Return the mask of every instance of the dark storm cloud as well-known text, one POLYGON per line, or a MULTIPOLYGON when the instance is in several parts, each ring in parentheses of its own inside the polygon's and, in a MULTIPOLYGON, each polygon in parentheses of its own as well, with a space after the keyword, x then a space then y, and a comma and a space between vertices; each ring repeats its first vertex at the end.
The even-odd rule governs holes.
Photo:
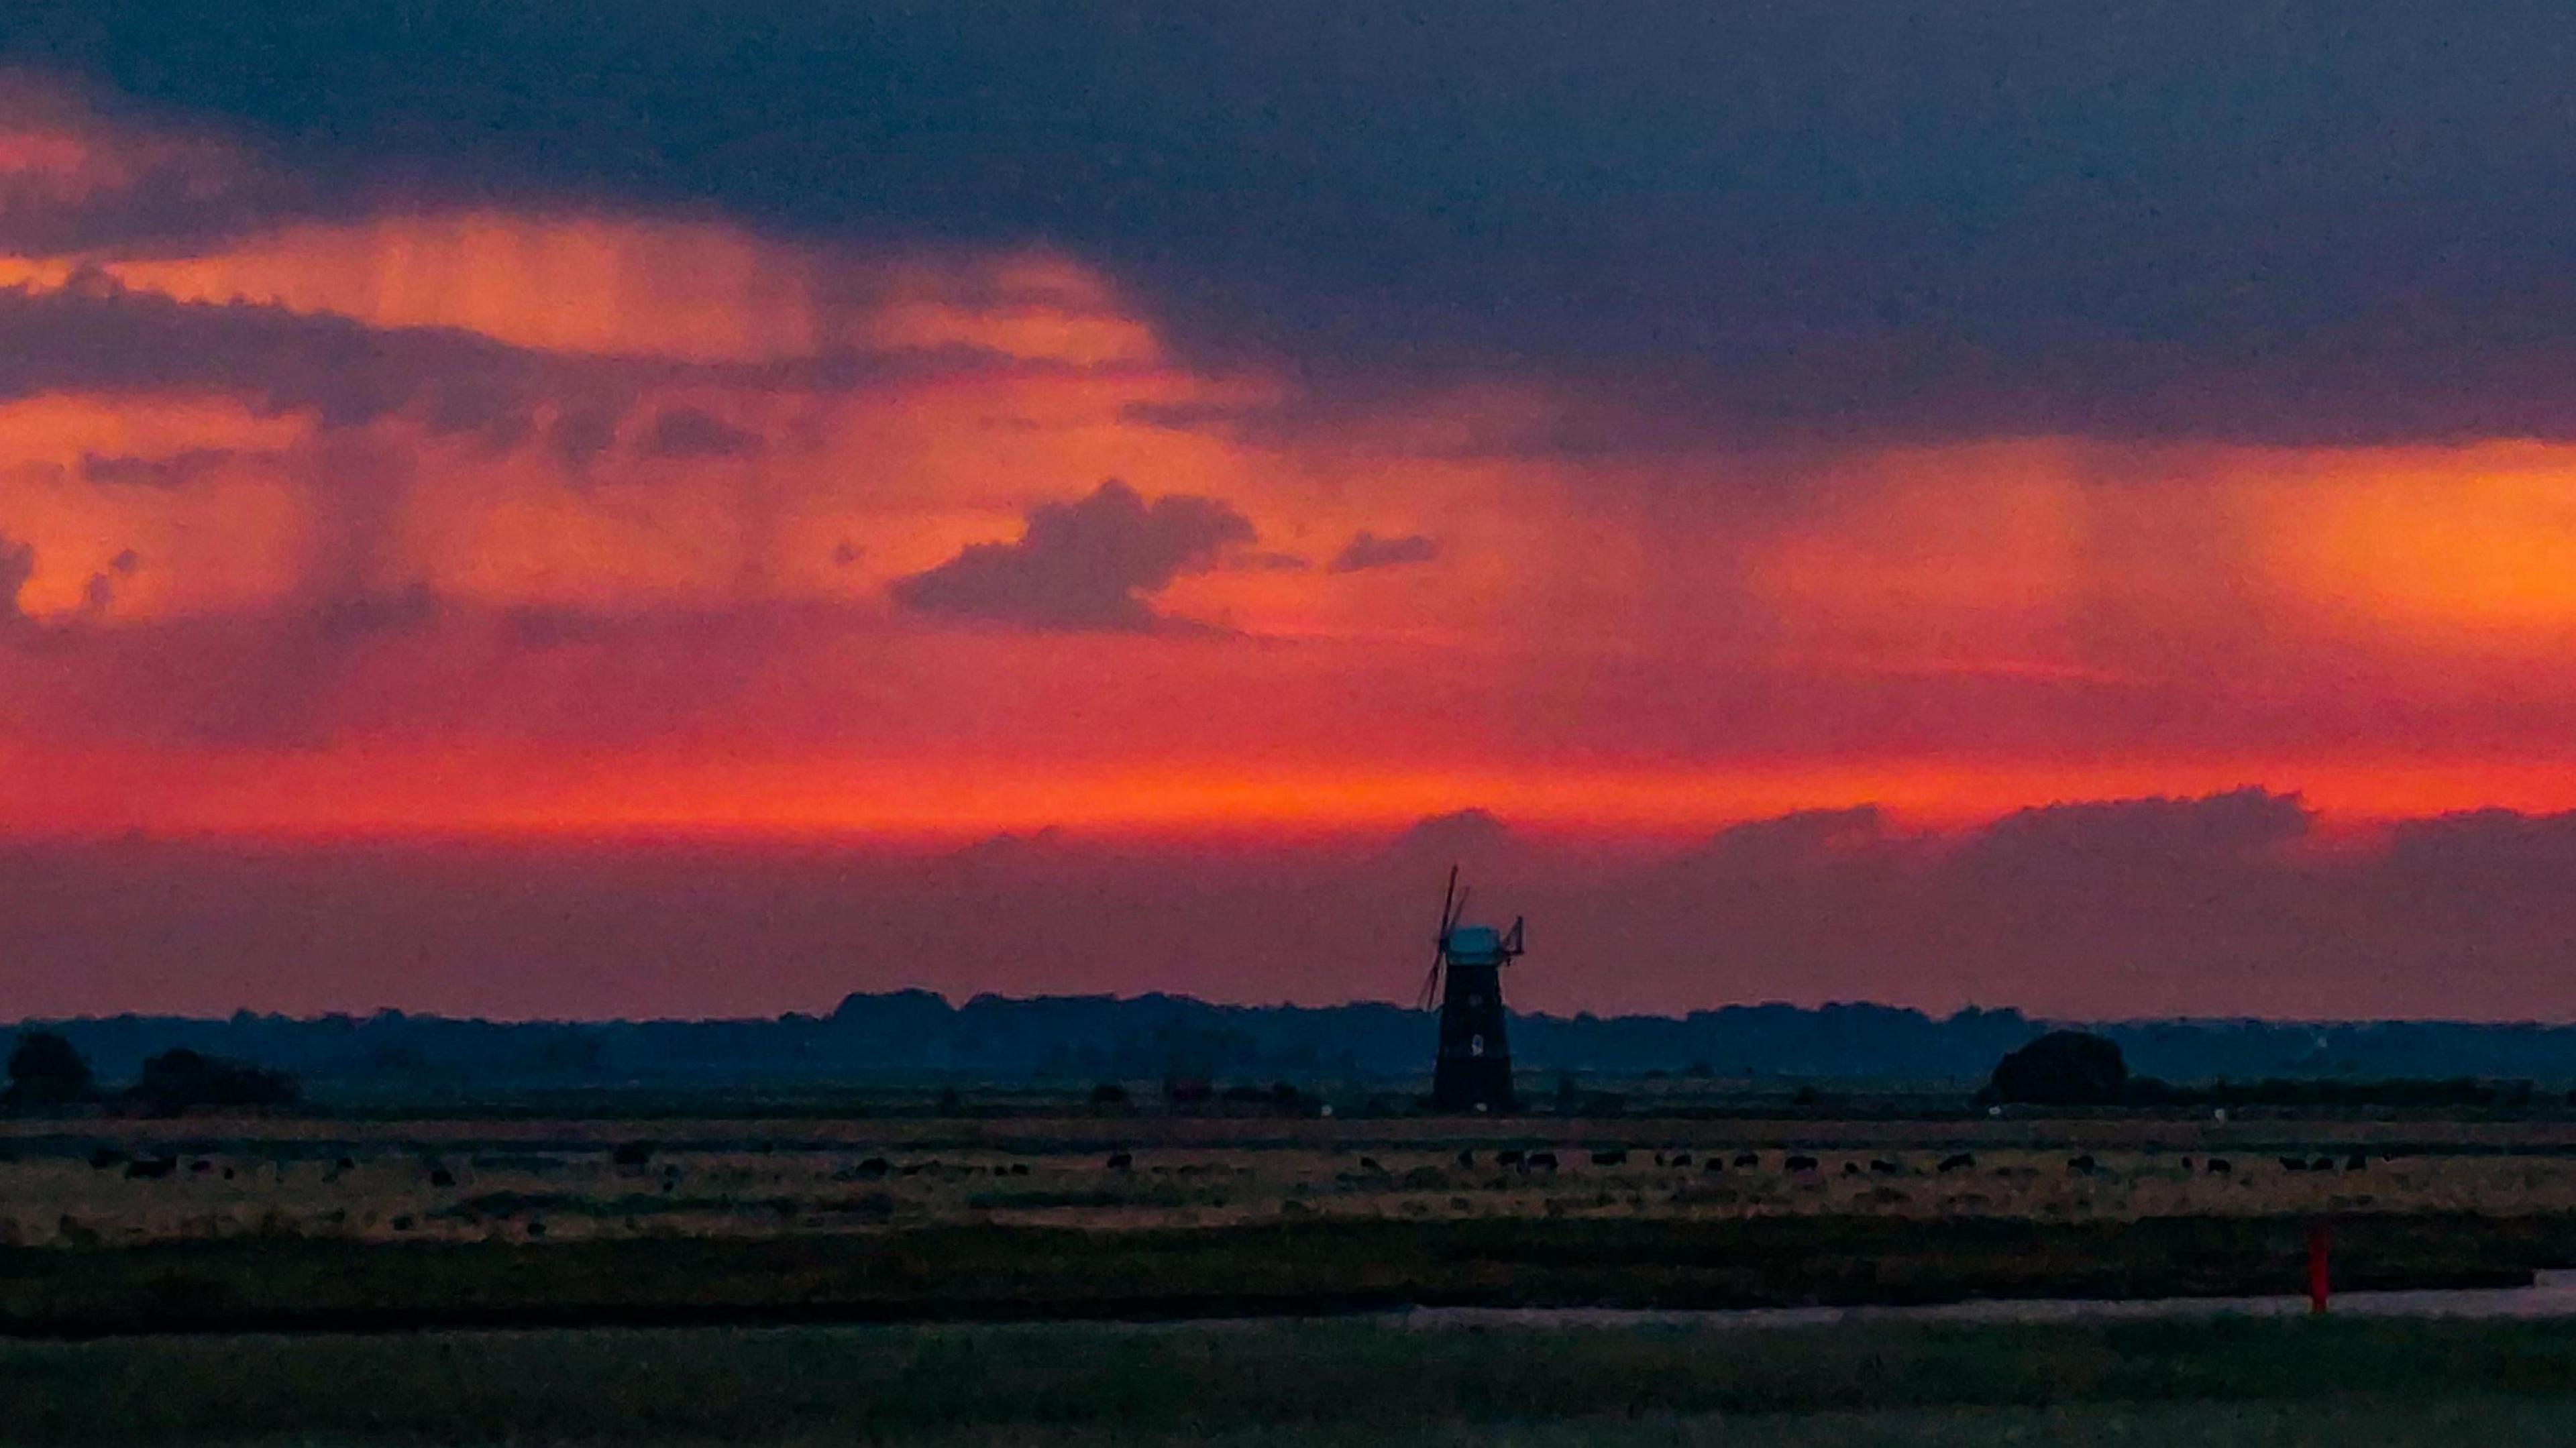
POLYGON ((1220 499, 1171 494, 1149 502, 1115 478, 1077 502, 1045 504, 1030 511, 1022 538, 1011 543, 976 543, 934 569, 894 581, 890 589, 897 603, 918 613, 1007 623, 1043 629, 1142 631, 1164 622, 1147 600, 1183 574, 1208 571, 1228 545, 1252 543, 1257 536, 1251 523, 1220 499))
POLYGON ((2560 263, 2576 217, 2576 12, 2556 3, 2246 5, 2227 0, 2052 7, 2019 0, 1905 0, 1874 6, 1644 4, 1610 22, 1578 0, 1398 7, 1344 0, 1287 6, 995 5, 567 0, 547 7, 391 6, 348 0, 263 8, 204 0, 63 0, 14 6, 0 21, 0 53, 237 130, 319 190, 716 209, 779 231, 835 238, 1054 244, 1110 267, 1203 354, 1288 357, 1309 377, 1435 380, 1495 372, 1557 374, 1592 413, 1525 447, 1653 444, 1677 433, 2075 431, 2329 440, 2576 430, 2576 281, 2560 263))
POLYGON ((1738 1002, 1872 999, 1945 1011, 1969 1001, 2079 1020, 2151 1015, 2576 1019, 2564 942, 2576 934, 2576 817, 2486 813, 2411 824, 2385 844, 2308 854, 2256 847, 2301 814, 2295 799, 2261 796, 2074 804, 2010 827, 1908 835, 1865 807, 1751 822, 1674 861, 1592 860, 1475 812, 1425 822, 1394 842, 1313 849, 1139 851, 1044 831, 927 861, 902 850, 682 847, 515 850, 502 846, 236 853, 216 845, 0 849, 0 908, 15 948, 0 958, 0 1012, 403 1008, 533 1015, 723 1015, 815 1008, 849 991, 924 985, 951 994, 1179 990, 1237 1002, 1409 997, 1418 984, 1448 866, 1466 862, 1470 919, 1529 917, 1532 954, 1514 966, 1511 993, 1521 1009, 1682 1011, 1738 1002), (2117 844, 2053 874, 2009 878, 1975 864, 1988 842, 2035 826, 2117 844), (167 941, 194 941, 204 970, 170 971, 167 941), (1028 951, 1028 921, 1045 920, 1064 948, 1028 951))
POLYGON ((1429 562, 1439 557, 1439 543, 1421 534, 1382 539, 1363 529, 1329 563, 1328 572, 1343 573, 1429 562))

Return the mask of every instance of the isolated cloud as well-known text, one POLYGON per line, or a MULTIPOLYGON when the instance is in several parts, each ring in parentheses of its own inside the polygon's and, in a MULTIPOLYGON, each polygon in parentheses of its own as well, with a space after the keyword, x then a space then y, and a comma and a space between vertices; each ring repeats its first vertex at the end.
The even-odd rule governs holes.
POLYGON ((703 410, 682 406, 660 409, 644 435, 639 449, 648 456, 665 460, 735 458, 757 455, 765 446, 761 435, 732 425, 703 410))
POLYGON ((98 486, 168 489, 184 488, 205 480, 241 459, 242 453, 224 449, 188 449, 168 455, 155 457, 84 454, 79 467, 83 480, 98 486))
POLYGON ((1219 499, 1171 494, 1149 502, 1120 480, 1110 479, 1078 502, 1045 504, 1030 511, 1023 536, 1015 542, 974 544, 935 569, 897 580, 890 588, 897 603, 917 613, 1065 630, 1143 630, 1163 622, 1147 601, 1181 575, 1210 570, 1226 547, 1256 541, 1251 522, 1219 499))
POLYGON ((1329 572, 1344 573, 1387 567, 1430 562, 1439 557, 1440 547, 1436 540, 1417 534, 1383 539, 1366 530, 1361 530, 1328 565, 1329 572))
POLYGON ((0 628, 24 621, 26 617, 20 602, 20 595, 33 574, 36 556, 31 545, 15 543, 5 535, 0 535, 0 628))
MULTIPOLYGON (((204 305, 128 288, 92 273, 58 289, 0 289, 0 397, 24 397, 53 392, 222 392, 269 412, 312 411, 325 425, 361 425, 444 394, 507 388, 517 411, 524 411, 545 390, 542 358, 467 334, 429 329, 375 329, 341 318, 250 304, 204 305)), ((169 482, 132 459, 100 458, 112 482, 169 482)), ((485 426, 502 420, 487 411, 485 426)))

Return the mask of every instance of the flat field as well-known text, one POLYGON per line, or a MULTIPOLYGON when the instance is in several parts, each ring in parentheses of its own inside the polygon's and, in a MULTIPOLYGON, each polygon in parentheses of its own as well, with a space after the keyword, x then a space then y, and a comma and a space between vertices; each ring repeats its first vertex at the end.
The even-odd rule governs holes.
POLYGON ((1795 1215, 1941 1221, 2122 1222, 2156 1218, 2418 1213, 2524 1216, 2576 1212, 2576 1124, 2559 1121, 2270 1121, 2223 1123, 2136 1119, 1983 1121, 1328 1120, 1094 1115, 865 1121, 356 1121, 14 1122, 0 1129, 0 1244, 133 1245, 255 1236, 370 1241, 578 1240, 648 1236, 759 1238, 965 1225, 1102 1230, 1210 1228, 1310 1219, 1394 1221, 1641 1219, 1710 1222, 1795 1215))
POLYGON ((0 1137, 0 1332, 67 1335, 284 1328, 1246 1316, 1430 1305, 1713 1307, 1932 1301, 1984 1296, 2236 1295, 2298 1291, 2309 1223, 2333 1221, 2337 1287, 2491 1286, 2576 1264, 2576 1130, 2566 1122, 2462 1119, 2362 1120, 1440 1120, 1097 1113, 823 1120, 85 1120, 12 1122, 0 1137))

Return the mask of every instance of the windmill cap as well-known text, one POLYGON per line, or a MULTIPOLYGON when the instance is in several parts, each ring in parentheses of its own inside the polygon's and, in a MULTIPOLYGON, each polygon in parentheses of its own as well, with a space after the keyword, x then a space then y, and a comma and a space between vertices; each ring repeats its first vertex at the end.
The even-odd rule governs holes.
POLYGON ((1446 952, 1451 964, 1476 965, 1499 965, 1505 960, 1499 931, 1489 926, 1463 925, 1453 929, 1448 938, 1446 952))

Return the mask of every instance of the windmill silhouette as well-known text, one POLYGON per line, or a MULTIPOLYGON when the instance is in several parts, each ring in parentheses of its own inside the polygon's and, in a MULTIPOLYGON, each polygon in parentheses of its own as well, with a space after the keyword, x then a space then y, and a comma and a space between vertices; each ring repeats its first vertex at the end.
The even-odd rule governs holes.
POLYGON ((1523 953, 1523 920, 1516 916, 1507 932, 1481 925, 1462 924, 1469 893, 1458 887, 1458 869, 1453 865, 1444 896, 1432 965, 1417 1003, 1426 1010, 1436 998, 1440 1010, 1433 1088, 1434 1107, 1444 1111, 1507 1111, 1515 1106, 1500 977, 1501 968, 1523 953))

